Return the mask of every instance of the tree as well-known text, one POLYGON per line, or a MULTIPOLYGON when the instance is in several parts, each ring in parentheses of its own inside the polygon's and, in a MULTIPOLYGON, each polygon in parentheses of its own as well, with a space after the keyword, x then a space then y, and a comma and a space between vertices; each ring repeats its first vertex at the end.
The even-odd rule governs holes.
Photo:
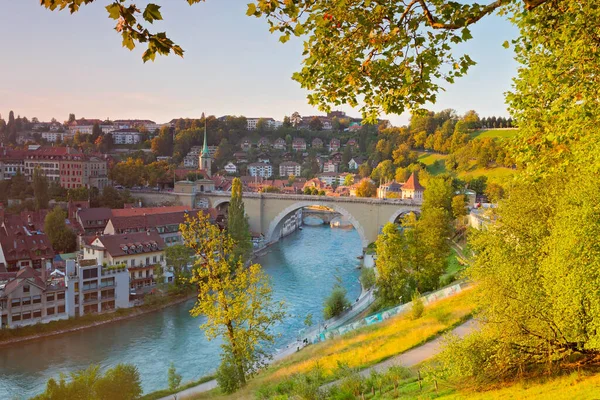
POLYGON ((385 305, 397 305, 402 299, 408 300, 407 296, 414 284, 410 269, 411 261, 410 253, 406 238, 395 224, 389 223, 384 226, 375 243, 377 258, 376 268, 377 268, 376 284, 377 288, 376 293, 378 299, 385 305))
POLYGON ((234 251, 235 255, 245 261, 249 257, 252 250, 252 244, 249 226, 244 206, 241 180, 238 177, 233 179, 231 191, 231 197, 228 210, 227 231, 236 244, 234 251))
POLYGON ((156 264, 153 269, 153 278, 154 282, 158 285, 162 285, 165 281, 165 278, 164 269, 161 264, 156 264))
POLYGON ((372 197, 376 194, 376 190, 377 190, 374 184, 370 179, 366 178, 363 178, 359 183, 356 189, 356 196, 359 197, 372 197))
POLYGON ((48 191, 48 182, 45 176, 40 168, 36 167, 33 174, 33 184, 35 201, 37 210, 44 209, 48 207, 49 198, 48 191))
POLYGON ((487 186, 484 192, 489 202, 494 203, 499 203, 497 202, 503 198, 504 198, 504 188, 499 184, 495 182, 490 182, 487 186))
POLYGON ((302 118, 300 114, 298 112, 294 112, 290 118, 290 120, 292 124, 294 127, 298 127, 302 122, 302 118))
POLYGON ((76 121, 76 119, 75 114, 71 113, 70 112, 68 119, 68 123, 72 123, 76 121))
POLYGON ((71 229, 67 227, 65 221, 67 217, 66 213, 59 207, 56 207, 46 215, 44 226, 44 230, 50 241, 54 250, 60 253, 69 253, 75 251, 76 247, 76 235, 71 229))
POLYGON ((395 175, 395 171, 391 160, 384 160, 378 164, 376 168, 372 171, 371 175, 371 179, 375 181, 379 181, 380 184, 394 179, 395 175))
POLYGON ((366 163, 361 164, 358 169, 358 175, 362 178, 366 178, 370 176, 372 171, 372 169, 369 163, 368 162, 364 162, 366 163))
POLYGON ((192 265, 192 260, 193 252, 188 247, 178 244, 165 248, 165 255, 167 266, 172 268, 174 276, 174 281, 175 285, 180 286, 187 283, 189 280, 189 274, 187 272, 188 266, 192 265))
POLYGON ((67 381, 67 377, 64 373, 60 375, 58 382, 53 378, 49 379, 46 386, 46 390, 41 394, 33 398, 35 400, 51 400, 74 399, 103 400, 134 400, 140 398, 142 394, 141 382, 139 373, 136 367, 131 364, 117 364, 115 367, 108 370, 102 376, 98 365, 92 365, 86 369, 69 373, 70 381, 67 381))
POLYGON ((245 385, 248 378, 268 360, 268 355, 262 345, 274 342, 274 336, 269 330, 284 317, 283 304, 274 302, 268 278, 264 273, 259 264, 253 264, 247 267, 234 251, 238 244, 227 232, 222 232, 217 226, 210 223, 207 215, 199 213, 195 219, 186 216, 184 224, 180 226, 185 245, 194 251, 196 258, 191 282, 198 286, 198 295, 195 306, 190 312, 192 316, 203 316, 207 321, 201 326, 209 340, 219 337, 223 339, 221 358, 223 362, 234 367, 241 386, 245 385))
POLYGON ((314 131, 320 131, 323 129, 323 125, 322 122, 319 117, 315 116, 313 117, 312 117, 309 123, 309 128, 314 131))
POLYGON ((90 139, 92 143, 95 143, 98 138, 102 135, 102 131, 98 123, 96 121, 93 126, 92 131, 91 137, 90 139))
POLYGON ((180 385, 182 380, 182 376, 176 372, 176 369, 173 362, 172 361, 168 370, 168 375, 169 389, 170 391, 174 391, 178 389, 180 385))
POLYGON ((350 174, 349 174, 345 176, 343 184, 345 186, 351 186, 353 183, 354 185, 354 175, 350 174))
POLYGON ((463 217, 467 214, 467 200, 465 194, 460 194, 452 197, 452 206, 451 204, 453 218, 457 219, 463 217))
POLYGON ((343 152, 342 156, 341 163, 345 168, 346 166, 347 168, 348 164, 352 158, 352 147, 347 145, 346 145, 343 152))
POLYGON ((23 198, 27 189, 27 181, 24 175, 18 170, 16 174, 12 178, 10 182, 11 186, 10 187, 10 198, 23 198))

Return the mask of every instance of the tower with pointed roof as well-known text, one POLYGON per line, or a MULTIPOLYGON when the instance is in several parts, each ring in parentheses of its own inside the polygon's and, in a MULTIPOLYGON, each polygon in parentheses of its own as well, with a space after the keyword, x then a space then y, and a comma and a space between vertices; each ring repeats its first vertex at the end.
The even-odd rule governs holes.
POLYGON ((204 137, 204 142, 202 150, 199 157, 199 165, 200 169, 204 171, 207 176, 205 177, 211 177, 211 172, 212 160, 208 149, 207 140, 207 130, 206 119, 203 112, 202 116, 205 120, 204 137))
POLYGON ((402 199, 412 199, 421 203, 423 200, 424 187, 419 182, 417 173, 413 172, 410 176, 408 180, 403 184, 401 189, 402 193, 402 199))

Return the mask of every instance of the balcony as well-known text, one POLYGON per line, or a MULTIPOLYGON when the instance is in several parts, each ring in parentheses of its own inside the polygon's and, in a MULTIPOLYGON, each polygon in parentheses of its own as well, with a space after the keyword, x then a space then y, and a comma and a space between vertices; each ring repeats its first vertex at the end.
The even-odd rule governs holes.
POLYGON ((88 298, 83 300, 83 304, 92 304, 96 303, 101 299, 97 297, 94 298, 88 298))

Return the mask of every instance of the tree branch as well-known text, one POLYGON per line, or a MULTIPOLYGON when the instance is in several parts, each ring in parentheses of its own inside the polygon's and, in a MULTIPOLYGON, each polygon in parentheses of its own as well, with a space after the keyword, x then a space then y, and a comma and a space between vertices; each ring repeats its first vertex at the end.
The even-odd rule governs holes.
MULTIPOLYGON (((485 16, 491 13, 499 7, 505 4, 509 3, 509 0, 497 0, 484 7, 479 13, 468 18, 466 18, 463 24, 448 23, 444 23, 438 22, 436 18, 432 14, 428 8, 426 4, 425 0, 417 0, 423 9, 424 14, 427 21, 430 26, 435 29, 440 29, 453 30, 460 29, 477 22, 478 21, 485 16)), ((547 0, 545 0, 533 0, 543 2, 547 0)))

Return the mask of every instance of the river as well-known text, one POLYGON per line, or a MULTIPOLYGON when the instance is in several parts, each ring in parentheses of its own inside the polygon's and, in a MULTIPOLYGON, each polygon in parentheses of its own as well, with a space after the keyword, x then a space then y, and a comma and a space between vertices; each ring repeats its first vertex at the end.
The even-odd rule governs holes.
MULTIPOLYGON (((0 349, 0 399, 27 398, 43 392, 47 379, 97 363, 104 369, 124 362, 136 364, 140 372, 144 393, 168 387, 167 370, 172 361, 185 382, 204 376, 212 372, 219 363, 219 344, 217 340, 208 342, 198 326, 203 322, 201 318, 191 318, 188 311, 194 304, 192 300, 172 307, 117 323, 102 326, 64 335, 23 343, 0 349)), ((348 291, 348 298, 352 300, 359 296, 360 290, 357 256, 361 254, 361 242, 356 230, 334 229, 322 226, 306 226, 267 249, 267 254, 257 258, 272 280, 275 300, 285 300, 289 316, 275 329, 281 334, 274 346, 281 348, 295 339, 307 314, 312 313, 314 322, 320 320, 323 302, 334 284, 337 271, 348 291)))

